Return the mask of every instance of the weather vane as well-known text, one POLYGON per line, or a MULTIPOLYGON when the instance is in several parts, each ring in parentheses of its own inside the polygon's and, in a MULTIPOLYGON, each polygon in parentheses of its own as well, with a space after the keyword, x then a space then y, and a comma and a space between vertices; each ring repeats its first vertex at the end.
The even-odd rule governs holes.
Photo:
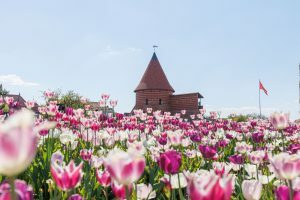
POLYGON ((155 48, 159 48, 158 47, 157 45, 153 45, 154 52, 155 52, 155 48))

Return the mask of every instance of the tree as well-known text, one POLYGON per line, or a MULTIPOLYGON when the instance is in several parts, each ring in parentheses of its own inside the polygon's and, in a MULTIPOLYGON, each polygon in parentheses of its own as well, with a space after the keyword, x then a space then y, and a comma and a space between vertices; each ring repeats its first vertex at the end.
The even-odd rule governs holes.
POLYGON ((8 94, 10 92, 8 90, 4 89, 2 84, 0 84, 0 96, 4 96, 8 94))
POLYGON ((61 94, 61 95, 58 101, 60 101, 58 102, 66 107, 71 107, 75 109, 82 108, 84 107, 84 105, 81 100, 81 96, 77 93, 71 90, 64 94, 61 94))

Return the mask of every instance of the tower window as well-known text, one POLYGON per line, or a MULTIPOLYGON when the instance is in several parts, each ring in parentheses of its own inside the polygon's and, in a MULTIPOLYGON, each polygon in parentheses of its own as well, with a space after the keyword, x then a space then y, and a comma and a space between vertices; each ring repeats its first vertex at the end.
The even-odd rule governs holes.
POLYGON ((145 104, 148 105, 149 101, 148 103, 148 99, 146 99, 145 104))
POLYGON ((159 99, 159 105, 162 105, 162 99, 159 99))

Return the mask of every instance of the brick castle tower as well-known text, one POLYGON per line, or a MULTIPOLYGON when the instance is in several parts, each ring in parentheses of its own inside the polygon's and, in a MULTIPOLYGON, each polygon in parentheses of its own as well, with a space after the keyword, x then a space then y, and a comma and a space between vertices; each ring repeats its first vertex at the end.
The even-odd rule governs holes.
POLYGON ((175 95, 173 94, 175 91, 170 84, 163 70, 157 57, 155 51, 140 82, 137 87, 134 91, 136 94, 136 103, 134 109, 142 109, 146 112, 146 108, 151 108, 155 111, 156 110, 160 110, 163 112, 179 113, 182 110, 186 110, 186 114, 197 114, 200 108, 202 108, 200 99, 204 97, 198 92, 194 93, 180 94, 175 95))

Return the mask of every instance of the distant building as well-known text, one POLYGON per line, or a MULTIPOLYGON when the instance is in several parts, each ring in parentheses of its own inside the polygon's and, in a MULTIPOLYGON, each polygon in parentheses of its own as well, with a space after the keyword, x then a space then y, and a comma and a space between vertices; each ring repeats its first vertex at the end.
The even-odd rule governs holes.
POLYGON ((108 105, 105 107, 101 107, 99 104, 99 102, 90 102, 92 101, 86 103, 91 106, 90 107, 89 109, 92 111, 101 111, 105 113, 114 113, 114 109, 108 106, 108 105))
MULTIPOLYGON (((22 108, 26 108, 26 104, 25 104, 26 102, 22 96, 21 97, 20 92, 18 95, 14 94, 6 94, 1 96, 4 97, 9 97, 14 99, 15 105, 14 104, 13 109, 18 110, 22 108)), ((38 105, 36 102, 35 105, 32 109, 35 113, 38 113, 38 105)))
POLYGON ((194 114, 199 113, 199 109, 202 108, 201 99, 204 97, 198 92, 182 94, 173 94, 175 91, 169 82, 163 70, 155 53, 154 52, 149 64, 140 82, 137 87, 134 91, 136 94, 136 103, 133 109, 142 109, 146 112, 146 108, 151 108, 154 110, 160 110, 163 112, 180 113, 181 110, 186 110, 186 114, 194 114))

